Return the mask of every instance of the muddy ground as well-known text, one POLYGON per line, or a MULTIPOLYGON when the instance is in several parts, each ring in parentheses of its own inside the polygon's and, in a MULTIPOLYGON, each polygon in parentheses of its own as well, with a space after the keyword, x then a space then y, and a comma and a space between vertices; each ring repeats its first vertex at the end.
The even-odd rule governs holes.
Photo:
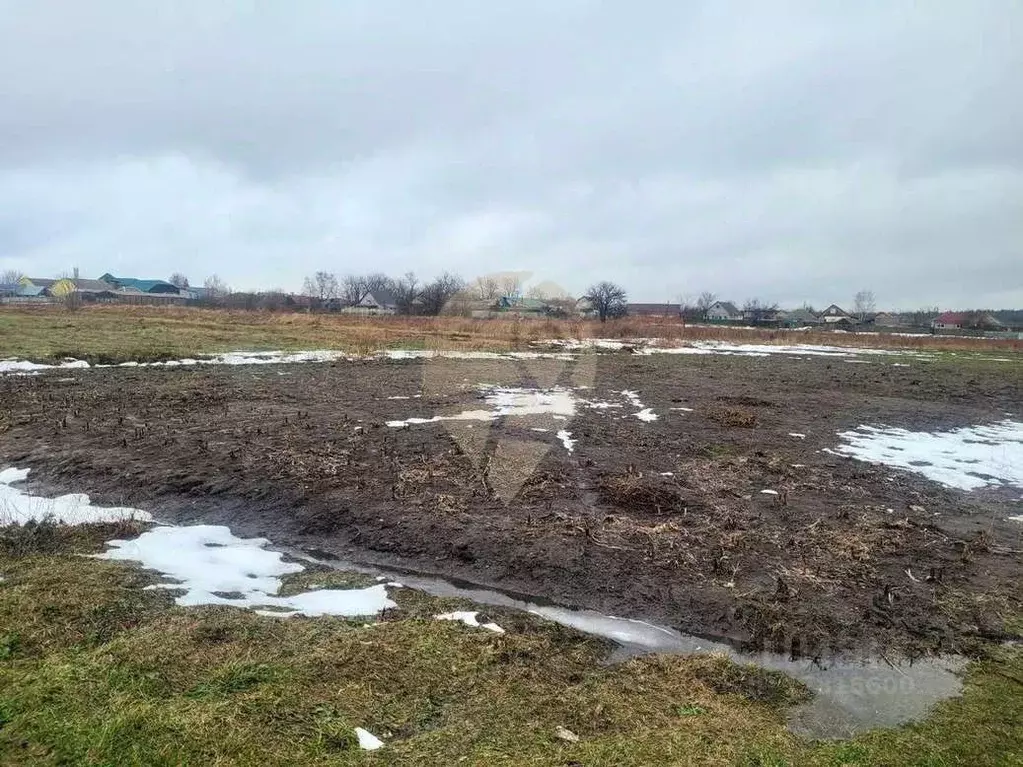
POLYGON ((1017 363, 932 361, 890 358, 863 365, 830 358, 638 355, 621 352, 584 356, 584 361, 374 360, 325 364, 74 370, 0 379, 0 465, 29 466, 37 489, 88 492, 99 502, 142 507, 164 520, 227 523, 236 531, 355 560, 416 569, 618 615, 650 620, 743 645, 803 654, 954 651, 1013 636, 1012 617, 1023 613, 1020 566, 1023 526, 1006 518, 1023 512, 1018 492, 957 492, 917 476, 821 452, 837 445, 836 432, 866 423, 933 429, 1023 417, 1023 366, 1017 363), (582 407, 570 421, 544 415, 496 422, 448 421, 389 428, 386 421, 479 409, 477 383, 585 386, 578 395, 613 407, 582 407), (659 418, 649 423, 636 418, 626 388, 659 418), (566 428, 576 442, 570 453, 555 432, 566 428))

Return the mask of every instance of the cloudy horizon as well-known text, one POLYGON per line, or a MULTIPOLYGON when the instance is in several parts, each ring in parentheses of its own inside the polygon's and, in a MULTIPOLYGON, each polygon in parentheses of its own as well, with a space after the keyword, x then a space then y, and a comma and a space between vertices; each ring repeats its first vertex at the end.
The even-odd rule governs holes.
POLYGON ((738 302, 753 297, 785 305, 849 303, 860 288, 874 291, 879 308, 1023 308, 1023 103, 1017 95, 1023 64, 1023 5, 996 1, 964 3, 712 2, 532 0, 481 8, 467 0, 443 0, 420 7, 388 0, 288 4, 200 0, 155 5, 109 0, 71 5, 50 0, 0 0, 0 267, 46 277, 78 267, 89 278, 106 272, 163 278, 180 271, 197 284, 214 272, 236 289, 298 289, 313 271, 476 275, 521 270, 577 293, 600 278, 618 281, 635 301, 667 301, 708 291, 738 302))

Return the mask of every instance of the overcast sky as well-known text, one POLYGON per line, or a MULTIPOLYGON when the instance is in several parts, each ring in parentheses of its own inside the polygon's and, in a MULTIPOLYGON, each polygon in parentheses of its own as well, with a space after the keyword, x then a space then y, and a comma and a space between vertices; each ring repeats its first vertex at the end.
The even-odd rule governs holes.
POLYGON ((521 269, 578 293, 597 278, 620 281, 634 300, 666 300, 708 289, 738 302, 753 297, 784 303, 850 304, 857 289, 873 288, 880 308, 1023 307, 1023 3, 1012 0, 745 2, 657 0, 516 0, 507 2, 376 0, 179 0, 154 4, 131 0, 0 0, 0 266, 46 277, 78 265, 82 273, 164 277, 181 270, 196 284, 215 271, 234 287, 297 289, 313 270, 476 274, 521 269))

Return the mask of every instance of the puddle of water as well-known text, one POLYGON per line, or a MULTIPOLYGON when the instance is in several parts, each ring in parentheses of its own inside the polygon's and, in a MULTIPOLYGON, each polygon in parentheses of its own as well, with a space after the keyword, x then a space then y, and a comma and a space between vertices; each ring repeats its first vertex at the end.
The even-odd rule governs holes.
POLYGON ((728 644, 681 633, 676 630, 643 621, 547 604, 473 585, 459 585, 445 579, 408 572, 399 574, 304 552, 290 552, 295 556, 339 569, 400 578, 405 585, 437 597, 458 597, 482 604, 523 611, 594 636, 609 639, 619 646, 610 660, 615 661, 652 653, 687 654, 720 652, 741 663, 754 663, 766 669, 781 671, 803 682, 815 695, 812 700, 791 710, 789 727, 797 733, 816 738, 844 738, 878 727, 891 727, 923 717, 934 704, 959 694, 962 686, 960 674, 967 661, 959 656, 920 659, 914 662, 891 663, 877 658, 856 660, 838 658, 825 661, 792 658, 776 653, 741 653, 728 644))

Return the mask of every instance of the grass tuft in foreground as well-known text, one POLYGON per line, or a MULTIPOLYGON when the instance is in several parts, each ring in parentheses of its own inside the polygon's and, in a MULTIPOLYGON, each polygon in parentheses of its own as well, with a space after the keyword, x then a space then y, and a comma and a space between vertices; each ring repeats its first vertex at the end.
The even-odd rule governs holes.
MULTIPOLYGON (((430 617, 466 603, 398 591, 399 608, 380 620, 274 619, 231 608, 177 608, 166 590, 142 590, 154 577, 129 566, 86 558, 111 530, 56 527, 45 533, 12 533, 41 543, 0 548, 0 763, 16 765, 81 764, 153 765, 210 764, 550 765, 1023 764, 1023 652, 1000 649, 972 667, 963 698, 941 705, 926 721, 893 731, 879 731, 848 742, 813 744, 800 741, 783 727, 786 707, 806 698, 805 687, 783 676, 715 657, 650 657, 608 667, 604 644, 518 613, 490 612, 509 631, 503 636, 430 617), (354 727, 363 727, 386 741, 386 748, 371 753, 358 749, 354 727)), ((292 576, 288 589, 362 584, 349 576, 317 571, 292 576)))

